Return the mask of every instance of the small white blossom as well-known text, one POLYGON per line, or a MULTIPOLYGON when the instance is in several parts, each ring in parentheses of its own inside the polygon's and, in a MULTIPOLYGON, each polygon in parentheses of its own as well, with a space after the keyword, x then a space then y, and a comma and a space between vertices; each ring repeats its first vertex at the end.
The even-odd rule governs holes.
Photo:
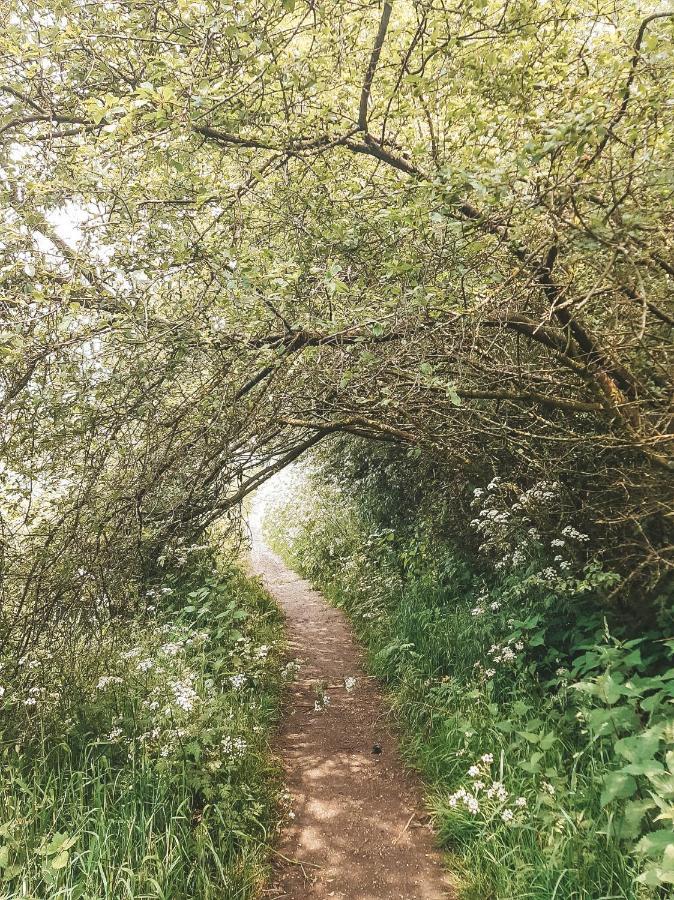
POLYGON ((504 822, 508 823, 512 821, 514 816, 513 811, 509 809, 505 809, 501 814, 501 818, 502 818, 504 822))
POLYGON ((102 690, 106 688, 109 684, 122 684, 122 678, 115 676, 103 676, 99 678, 96 686, 98 690, 102 690))

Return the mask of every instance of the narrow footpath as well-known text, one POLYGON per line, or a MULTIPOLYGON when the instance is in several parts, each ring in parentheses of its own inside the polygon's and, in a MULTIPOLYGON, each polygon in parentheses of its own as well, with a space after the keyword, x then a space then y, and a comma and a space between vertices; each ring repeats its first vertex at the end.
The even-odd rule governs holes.
POLYGON ((275 880, 264 896, 276 900, 444 900, 454 897, 425 814, 418 783, 403 765, 386 722, 382 699, 374 681, 364 674, 361 651, 344 616, 291 570, 257 538, 252 555, 252 566, 285 612, 291 648, 301 667, 289 697, 287 715, 279 736, 278 751, 283 763, 294 818, 290 818, 277 847, 275 880))

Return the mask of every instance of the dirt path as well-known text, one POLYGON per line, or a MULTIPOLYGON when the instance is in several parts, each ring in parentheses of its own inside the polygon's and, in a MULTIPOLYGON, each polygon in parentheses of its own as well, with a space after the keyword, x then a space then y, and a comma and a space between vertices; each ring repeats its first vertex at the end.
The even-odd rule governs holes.
POLYGON ((279 739, 279 752, 282 757, 295 818, 290 820, 281 838, 275 883, 266 895, 273 900, 322 900, 439 900, 453 896, 424 813, 419 789, 413 777, 404 769, 384 717, 382 701, 374 682, 362 672, 362 654, 342 613, 328 605, 324 598, 285 566, 278 557, 258 542, 252 556, 253 568, 285 612, 291 646, 302 667, 292 690, 287 717, 279 739), (322 682, 331 701, 320 712, 315 709, 317 683, 322 682), (343 680, 349 676, 358 679, 351 691, 347 691, 343 680))

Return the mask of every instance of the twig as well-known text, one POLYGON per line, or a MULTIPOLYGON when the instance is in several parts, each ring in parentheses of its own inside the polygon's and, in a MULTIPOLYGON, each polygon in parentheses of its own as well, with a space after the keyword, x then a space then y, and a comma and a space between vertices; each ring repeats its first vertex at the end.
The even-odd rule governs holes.
POLYGON ((395 846, 404 835, 408 829, 416 814, 417 813, 413 813, 408 820, 406 824, 403 829, 397 837, 393 842, 395 846))

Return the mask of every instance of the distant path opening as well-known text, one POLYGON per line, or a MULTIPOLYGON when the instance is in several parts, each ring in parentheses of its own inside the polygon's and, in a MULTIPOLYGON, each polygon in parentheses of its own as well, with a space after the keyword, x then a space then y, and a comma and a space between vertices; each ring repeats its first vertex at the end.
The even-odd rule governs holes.
POLYGON ((264 545, 256 530, 251 565, 285 612, 290 644, 302 668, 289 696, 287 715, 279 737, 278 750, 282 759, 294 815, 285 828, 277 849, 275 882, 264 896, 277 900, 332 898, 336 900, 440 900, 454 896, 425 815, 418 783, 403 766, 384 715, 382 699, 373 680, 363 670, 362 653, 343 614, 285 566, 281 560, 264 545), (330 703, 318 711, 314 704, 326 693, 330 703), (343 680, 355 677, 356 684, 348 691, 343 680))

